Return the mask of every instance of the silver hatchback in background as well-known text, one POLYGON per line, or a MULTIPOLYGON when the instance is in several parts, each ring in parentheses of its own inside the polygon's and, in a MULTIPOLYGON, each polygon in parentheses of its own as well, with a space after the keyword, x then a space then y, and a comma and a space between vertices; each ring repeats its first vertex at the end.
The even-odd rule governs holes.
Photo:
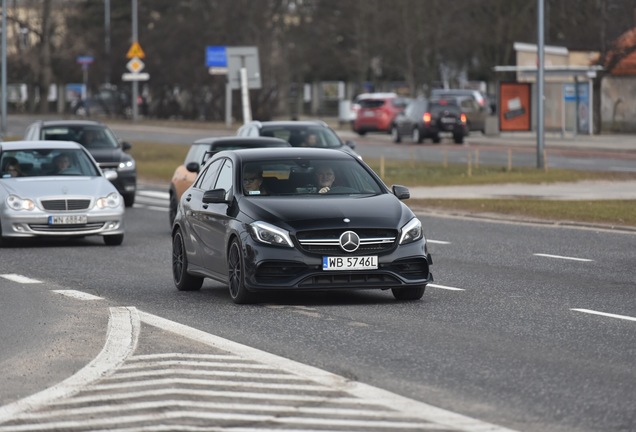
POLYGON ((116 171, 102 172, 89 152, 81 144, 65 141, 16 141, 0 143, 0 244, 20 239, 37 237, 62 238, 69 237, 102 236, 106 245, 120 245, 124 237, 124 200, 111 181, 116 179, 116 171))

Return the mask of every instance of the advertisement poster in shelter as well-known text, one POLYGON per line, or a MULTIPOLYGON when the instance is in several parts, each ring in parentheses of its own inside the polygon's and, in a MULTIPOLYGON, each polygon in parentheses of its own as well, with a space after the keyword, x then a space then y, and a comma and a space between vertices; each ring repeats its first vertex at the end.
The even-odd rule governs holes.
POLYGON ((531 131, 531 83, 501 82, 499 90, 499 119, 500 131, 531 131))

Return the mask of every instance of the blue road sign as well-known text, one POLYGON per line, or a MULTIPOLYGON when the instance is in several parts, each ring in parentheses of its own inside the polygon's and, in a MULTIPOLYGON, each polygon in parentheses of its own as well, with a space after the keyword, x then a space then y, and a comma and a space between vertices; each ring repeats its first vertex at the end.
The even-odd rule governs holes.
POLYGON ((76 60, 76 62, 80 64, 85 65, 93 63, 94 59, 94 57, 90 56, 78 56, 76 60))
POLYGON ((210 68, 213 67, 220 67, 224 68, 228 67, 226 46, 206 46, 206 67, 210 68))

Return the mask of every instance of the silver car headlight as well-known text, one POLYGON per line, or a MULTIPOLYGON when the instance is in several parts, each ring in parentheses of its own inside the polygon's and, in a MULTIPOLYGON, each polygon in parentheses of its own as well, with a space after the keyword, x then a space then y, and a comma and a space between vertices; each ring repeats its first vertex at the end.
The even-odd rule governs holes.
POLYGON ((121 161, 118 166, 118 171, 129 171, 134 170, 136 166, 134 160, 128 160, 124 161, 121 161))
POLYGON ((119 193, 114 192, 105 197, 98 198, 96 202, 96 207, 101 209, 108 208, 118 208, 121 204, 121 197, 119 193))
POLYGON ((287 231, 265 222, 258 221, 250 224, 250 232, 255 241, 271 245, 289 247, 293 247, 293 244, 287 231))
POLYGON ((401 235, 400 239, 399 244, 405 244, 413 242, 418 240, 424 238, 423 231, 421 223, 418 218, 413 218, 401 228, 401 235))
POLYGON ((25 210, 29 211, 35 209, 35 205, 33 201, 29 199, 24 199, 16 195, 9 195, 6 200, 8 207, 14 210, 25 210))

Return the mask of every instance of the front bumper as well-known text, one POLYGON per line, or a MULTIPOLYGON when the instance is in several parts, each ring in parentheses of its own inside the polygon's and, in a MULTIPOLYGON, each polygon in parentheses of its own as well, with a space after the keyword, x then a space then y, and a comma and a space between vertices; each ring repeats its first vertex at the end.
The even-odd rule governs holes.
POLYGON ((63 213, 64 216, 87 215, 87 224, 75 224, 53 225, 48 223, 49 216, 56 216, 60 214, 53 212, 45 212, 38 210, 28 212, 24 211, 15 211, 4 209, 0 219, 2 231, 2 237, 20 238, 37 237, 59 237, 124 234, 124 212, 123 207, 119 209, 92 210, 88 212, 81 212, 63 213))
POLYGON ((370 270, 326 271, 322 269, 322 255, 306 253, 295 248, 284 248, 264 245, 254 241, 249 236, 243 240, 245 263, 245 287, 251 291, 257 291, 289 289, 300 290, 379 289, 385 289, 424 285, 433 281, 433 276, 429 269, 432 264, 432 257, 426 250, 425 242, 421 241, 396 247, 389 252, 378 254, 378 269, 370 270))

